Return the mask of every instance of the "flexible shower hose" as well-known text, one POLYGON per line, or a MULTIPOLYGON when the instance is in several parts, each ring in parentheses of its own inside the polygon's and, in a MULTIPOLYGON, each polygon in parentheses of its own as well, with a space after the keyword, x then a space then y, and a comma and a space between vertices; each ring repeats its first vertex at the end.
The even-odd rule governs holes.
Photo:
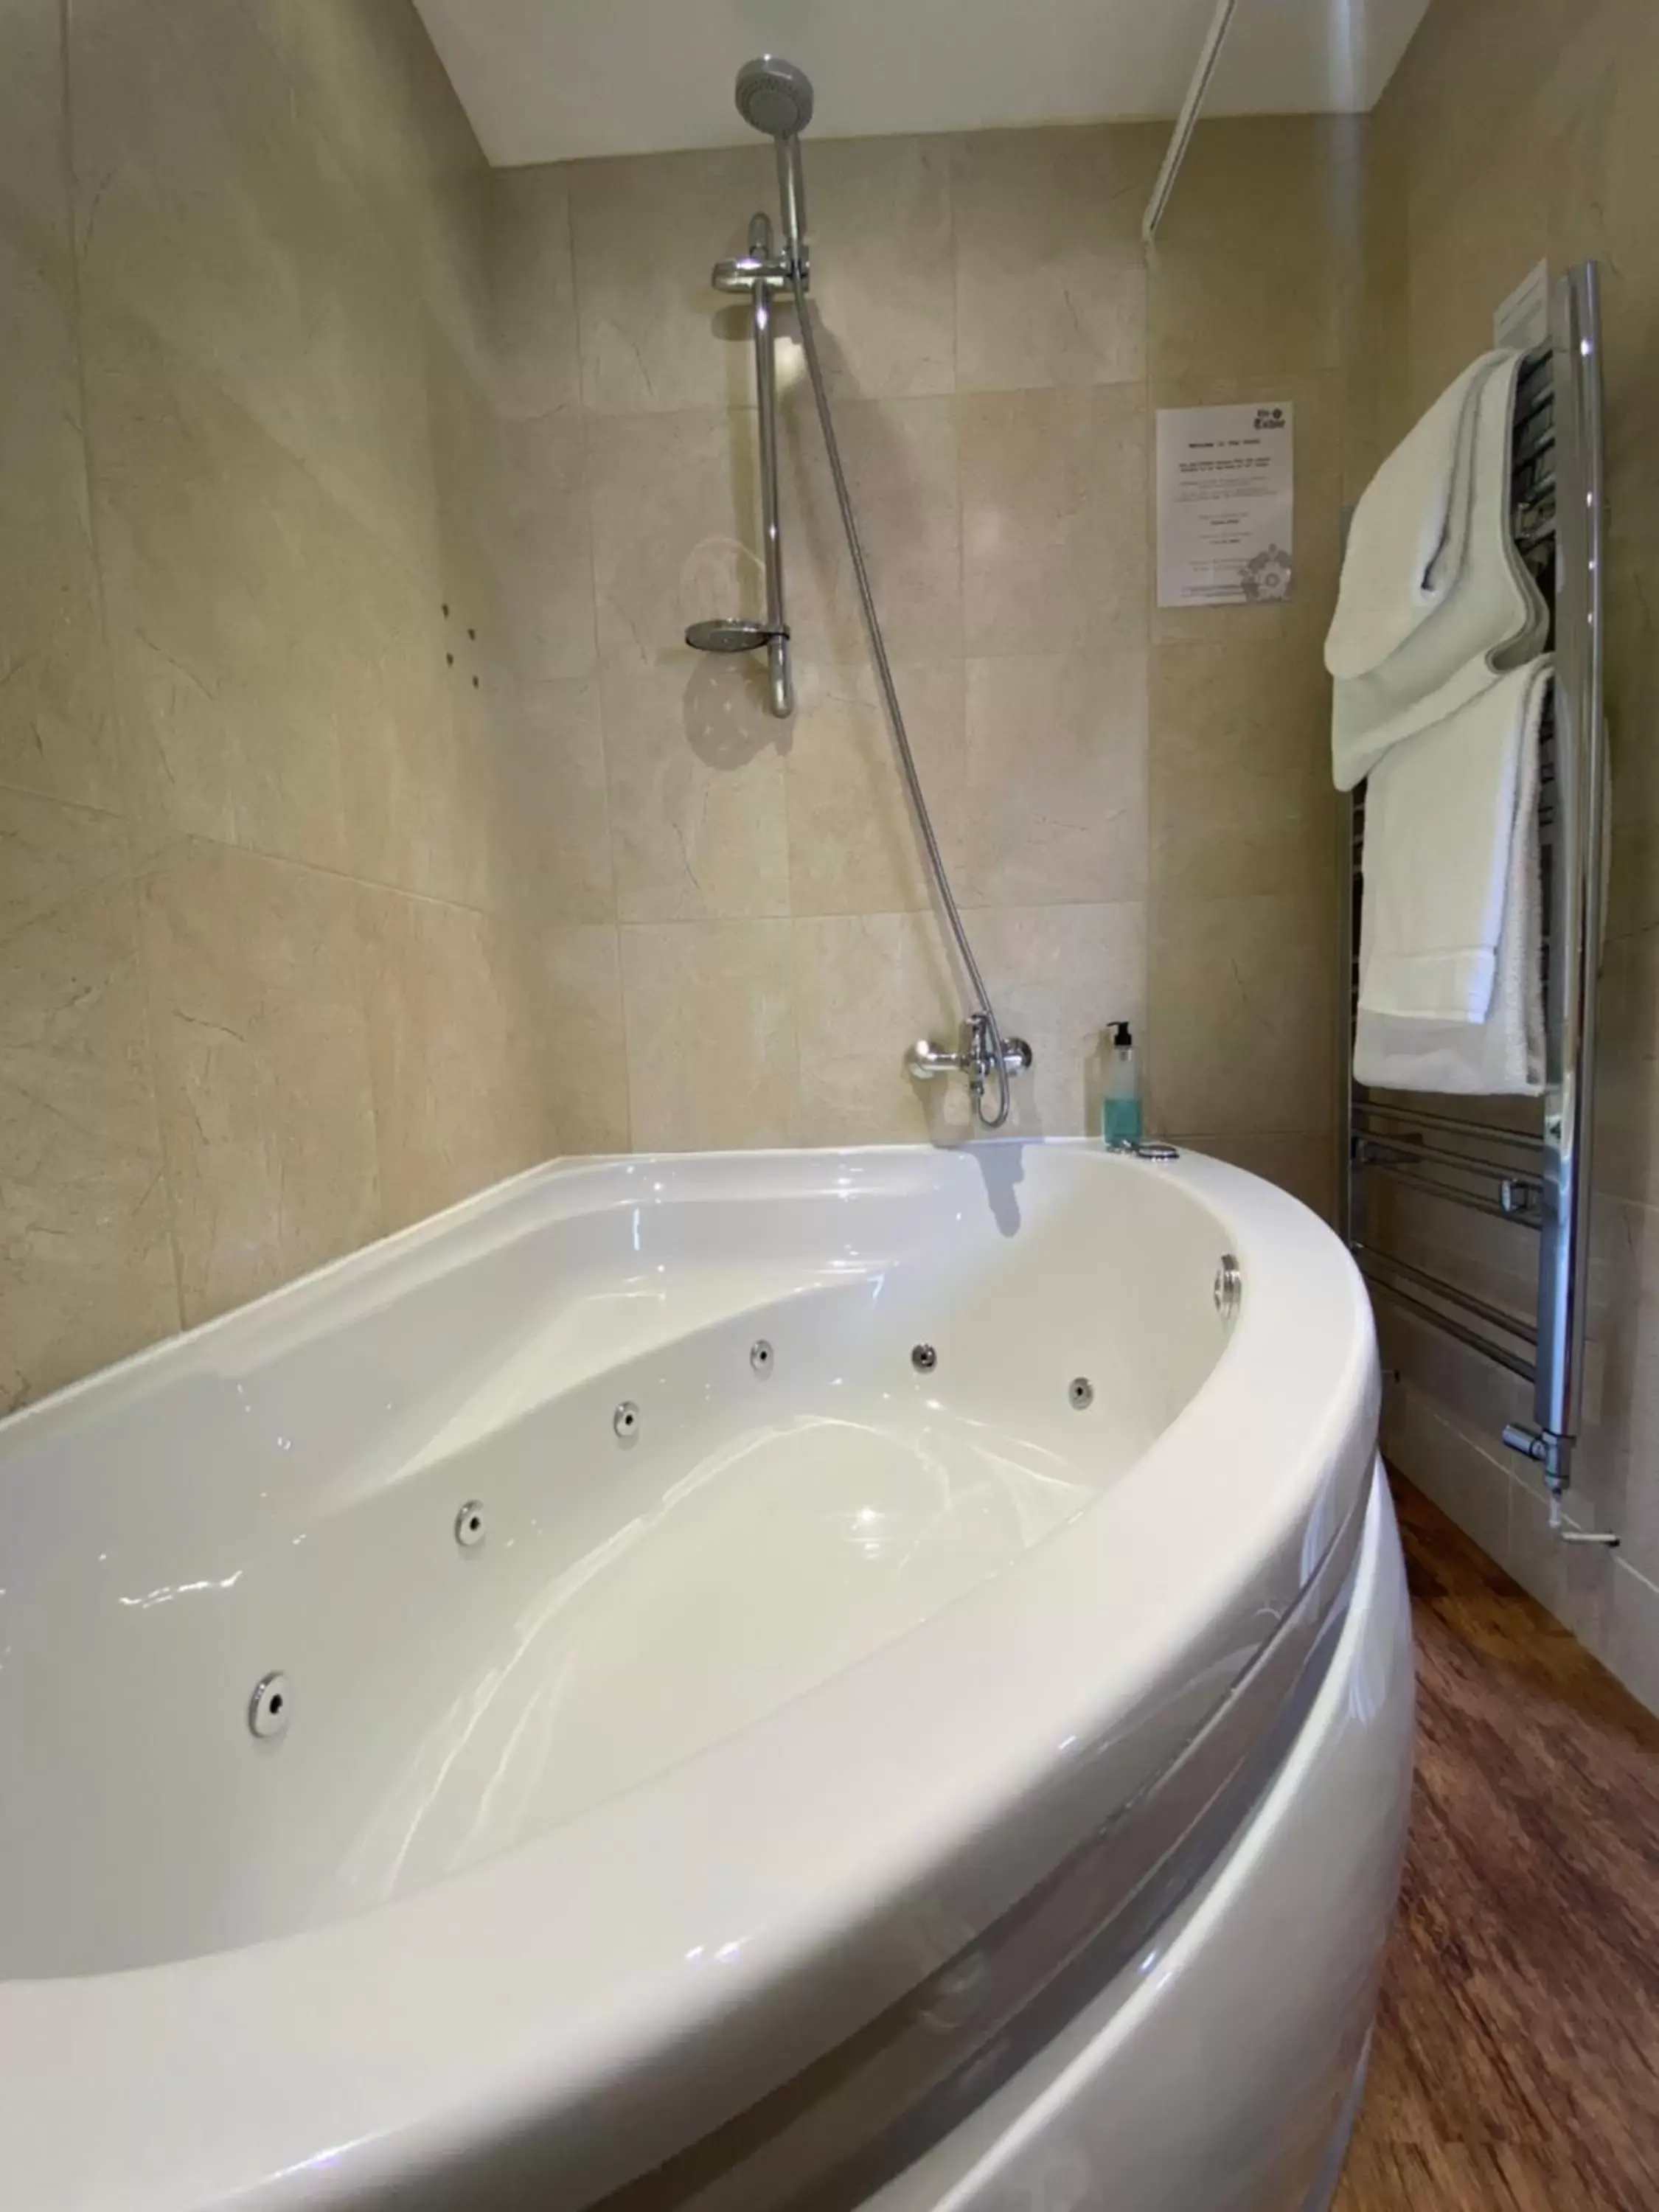
POLYGON ((790 268, 799 332, 874 665, 914 816, 954 943, 989 1032, 997 1088, 995 1112, 988 1115, 982 1091, 974 1094, 975 1114, 982 1129, 1000 1130, 1010 1116, 1012 1096, 1001 1030, 956 902, 928 810, 894 681, 839 448, 800 268, 792 257, 790 268))

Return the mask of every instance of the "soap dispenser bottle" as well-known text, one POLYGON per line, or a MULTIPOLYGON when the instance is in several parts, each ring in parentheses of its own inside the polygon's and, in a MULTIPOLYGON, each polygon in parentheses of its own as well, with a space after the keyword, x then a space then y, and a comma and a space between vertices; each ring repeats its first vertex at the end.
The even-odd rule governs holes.
POLYGON ((1130 1027, 1126 1020, 1110 1024, 1102 1111, 1102 1136, 1109 1150, 1133 1151, 1143 1141, 1139 1064, 1130 1027))

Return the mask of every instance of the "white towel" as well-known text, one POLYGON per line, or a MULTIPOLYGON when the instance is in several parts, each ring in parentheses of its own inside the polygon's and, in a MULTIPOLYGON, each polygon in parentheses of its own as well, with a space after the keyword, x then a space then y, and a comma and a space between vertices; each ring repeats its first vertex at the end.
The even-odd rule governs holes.
POLYGON ((1350 526, 1339 599, 1325 644, 1326 665, 1334 677, 1350 679, 1376 669, 1418 627, 1461 570, 1467 530, 1475 405, 1484 380, 1511 355, 1501 349, 1480 357, 1458 376, 1378 469, 1355 507, 1350 526))
POLYGON ((1483 356, 1453 385, 1381 470, 1356 509, 1325 657, 1334 676, 1333 769, 1338 788, 1353 788, 1395 744, 1432 726, 1490 684, 1498 671, 1532 659, 1547 635, 1547 607, 1514 545, 1509 515, 1515 389, 1522 355, 1505 350, 1483 356))
POLYGON ((1547 657, 1503 676, 1435 726, 1397 744, 1372 772, 1367 789, 1359 989, 1353 1071, 1360 1082, 1389 1088, 1481 1095, 1538 1092, 1544 1077, 1537 817, 1540 728, 1552 670, 1547 657))

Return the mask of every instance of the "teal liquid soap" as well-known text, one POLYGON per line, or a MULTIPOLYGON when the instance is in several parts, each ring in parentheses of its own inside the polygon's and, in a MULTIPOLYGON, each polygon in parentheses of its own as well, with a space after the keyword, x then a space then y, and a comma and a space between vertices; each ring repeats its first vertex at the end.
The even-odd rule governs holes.
POLYGON ((1103 1139, 1107 1147, 1132 1147, 1139 1146, 1142 1139, 1142 1125, 1140 1103, 1138 1095, 1108 1097, 1103 1101, 1103 1139))
POLYGON ((1111 1023, 1107 1038, 1108 1056, 1102 1104, 1102 1132, 1103 1145, 1109 1149, 1133 1149, 1142 1142, 1142 1124, 1139 1071, 1131 1027, 1127 1021, 1111 1023))

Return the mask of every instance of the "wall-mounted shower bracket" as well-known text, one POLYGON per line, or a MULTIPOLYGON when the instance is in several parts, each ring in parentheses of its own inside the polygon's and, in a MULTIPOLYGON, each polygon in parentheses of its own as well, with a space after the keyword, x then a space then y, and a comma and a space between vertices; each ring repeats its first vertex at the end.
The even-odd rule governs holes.
MULTIPOLYGON (((770 295, 793 295, 793 272, 786 258, 775 255, 763 256, 751 252, 716 262, 711 275, 712 289, 728 295, 750 295, 758 284, 770 295)), ((810 281, 805 286, 810 292, 810 281)))

